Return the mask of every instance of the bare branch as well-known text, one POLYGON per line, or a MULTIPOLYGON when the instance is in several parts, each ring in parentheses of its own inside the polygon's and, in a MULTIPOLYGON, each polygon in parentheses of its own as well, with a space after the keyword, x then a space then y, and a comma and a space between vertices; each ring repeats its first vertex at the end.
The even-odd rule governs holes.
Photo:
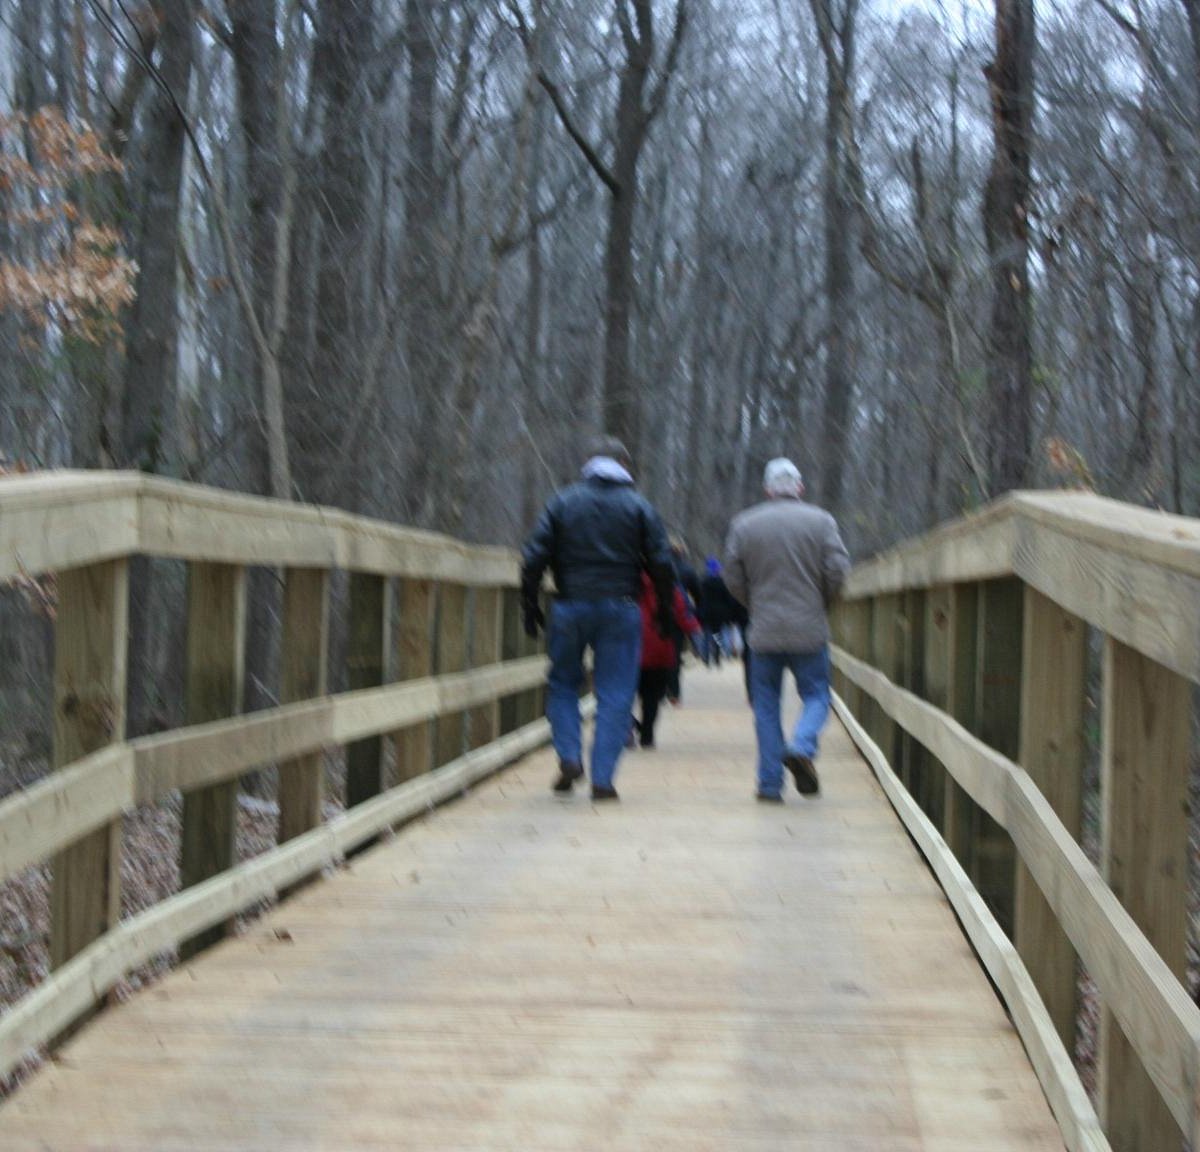
POLYGON ((654 36, 651 0, 633 0, 638 30, 639 47, 644 57, 648 60, 652 57, 654 49, 654 36))
POLYGON ((538 82, 550 97, 561 124, 600 179, 616 197, 621 195, 621 187, 610 169, 574 122, 557 85, 540 69, 537 75, 538 82))
POLYGON ((651 95, 645 113, 645 123, 649 124, 656 118, 663 106, 674 73, 677 67, 682 43, 686 33, 688 18, 687 0, 677 0, 673 30, 665 62, 651 95))
POLYGON ((626 50, 631 57, 636 53, 638 46, 637 38, 633 29, 626 6, 627 0, 615 0, 615 14, 626 50))

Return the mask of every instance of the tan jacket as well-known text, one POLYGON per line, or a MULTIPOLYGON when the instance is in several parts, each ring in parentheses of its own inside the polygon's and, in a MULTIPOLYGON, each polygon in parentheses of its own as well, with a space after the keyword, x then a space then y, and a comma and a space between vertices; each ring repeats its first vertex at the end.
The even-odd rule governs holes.
POLYGON ((724 577, 731 593, 747 607, 750 618, 748 642, 752 651, 813 653, 829 642, 827 609, 840 590, 851 563, 832 514, 799 500, 782 498, 766 501, 739 514, 732 520, 726 544, 724 577))

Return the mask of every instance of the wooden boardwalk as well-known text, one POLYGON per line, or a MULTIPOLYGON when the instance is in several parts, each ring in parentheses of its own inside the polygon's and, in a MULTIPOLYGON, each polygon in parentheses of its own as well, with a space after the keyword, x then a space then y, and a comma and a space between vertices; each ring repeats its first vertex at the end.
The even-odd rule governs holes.
POLYGON ((1017 1037, 940 892, 871 774, 835 721, 826 733, 820 799, 767 807, 753 801, 753 731, 735 670, 718 673, 688 671, 685 707, 663 717, 658 750, 627 756, 618 781, 622 803, 596 809, 581 793, 567 803, 551 797, 552 754, 536 755, 424 820, 119 1008, 106 1012, 0 1110, 0 1146, 5 1152, 422 1149, 600 1150, 607 1149, 881 1152, 1062 1149, 1062 1141, 1017 1037))

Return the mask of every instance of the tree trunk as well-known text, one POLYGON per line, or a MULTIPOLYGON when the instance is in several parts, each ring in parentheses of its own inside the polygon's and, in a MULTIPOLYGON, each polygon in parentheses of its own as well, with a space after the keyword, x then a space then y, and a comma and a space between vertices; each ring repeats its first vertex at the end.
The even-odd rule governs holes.
POLYGON ((826 72, 824 216, 826 315, 825 397, 823 414, 824 466, 820 495, 823 503, 836 515, 840 514, 844 493, 844 480, 852 419, 857 335, 857 308, 854 259, 856 214, 853 181, 855 159, 851 153, 853 138, 853 89, 857 0, 843 0, 839 10, 833 0, 810 0, 822 49, 826 72))
MULTIPOLYGON (((155 88, 147 130, 145 196, 137 249, 137 294, 127 330, 127 365, 122 407, 121 464, 152 473, 164 471, 170 459, 176 376, 178 242, 180 195, 185 139, 184 125, 171 97, 155 88)), ((159 75, 180 105, 185 107, 193 60, 194 16, 191 0, 182 0, 165 7, 159 75)))
POLYGON ((370 174, 365 152, 366 71, 372 49, 373 4, 369 1, 321 0, 318 9, 317 36, 312 79, 322 105, 324 150, 322 155, 319 200, 320 232, 316 295, 314 378, 317 385, 304 417, 303 458, 296 461, 296 475, 302 478, 302 494, 321 503, 340 503, 356 511, 360 505, 362 470, 354 470, 346 491, 332 491, 329 482, 340 429, 350 417, 361 369, 362 324, 365 296, 363 287, 367 269, 367 212, 370 195, 370 174))
MULTIPOLYGON (((146 131, 145 195, 137 251, 137 296, 127 325, 127 361, 122 404, 120 456, 122 466, 156 474, 169 470, 172 464, 177 365, 177 299, 179 218, 185 142, 184 125, 176 106, 186 107, 194 50, 194 12, 191 0, 165 5, 161 32, 159 73, 167 91, 154 87, 146 131)), ((155 592, 148 563, 140 559, 131 568, 130 595, 131 665, 129 711, 131 735, 146 732, 152 708, 151 687, 158 679, 152 667, 155 592)))
MULTIPOLYGON (((540 191, 542 186, 543 142, 548 126, 549 109, 545 95, 539 92, 535 98, 530 176, 528 183, 526 215, 530 222, 530 233, 526 251, 526 321, 524 335, 523 390, 522 419, 529 438, 535 439, 541 436, 544 383, 543 350, 545 275, 542 229, 537 219, 540 206, 540 191)), ((521 462, 521 524, 532 526, 540 505, 540 484, 539 461, 535 452, 522 445, 519 453, 521 462)))
MULTIPOLYGON (((279 70, 280 65, 274 5, 251 0, 226 0, 232 32, 232 54, 237 88, 239 115, 246 160, 246 208, 248 219, 250 283, 255 310, 265 328, 270 328, 275 264, 275 230, 280 205, 283 171, 278 149, 277 123, 279 70)), ((269 451, 260 429, 265 430, 265 422, 253 421, 248 454, 257 489, 285 498, 290 494, 273 491, 269 470, 269 451)), ((251 354, 251 380, 262 381, 267 368, 256 348, 251 354)), ((253 411, 259 408, 257 389, 248 388, 248 407, 253 411)))
POLYGON ((698 148, 698 183, 695 225, 695 314, 692 319, 689 383, 685 404, 687 423, 686 458, 689 480, 685 486, 684 531, 690 538, 696 533, 702 503, 708 499, 711 464, 710 447, 713 437, 710 416, 710 334, 708 328, 709 308, 713 300, 712 285, 712 231, 710 225, 713 151, 710 118, 709 88, 706 75, 700 96, 702 103, 698 148))
POLYGON ((992 307, 987 366, 990 495, 1020 487, 1026 481, 1032 449, 1033 396, 1032 303, 1030 298, 1028 217, 1030 196, 1030 159, 1033 106, 1034 0, 995 0, 996 58, 987 68, 994 127, 994 153, 985 193, 984 226, 992 273, 992 307))
POLYGON ((410 506, 418 523, 428 525, 436 519, 438 501, 435 483, 445 422, 442 418, 443 359, 440 317, 437 242, 440 215, 435 127, 438 61, 432 26, 436 0, 407 0, 405 14, 409 69, 408 117, 408 150, 404 176, 405 198, 405 228, 408 252, 407 285, 409 300, 406 340, 416 420, 412 465, 409 472, 410 506))
POLYGON ((854 386, 853 365, 856 338, 855 325, 855 286, 852 233, 853 206, 848 193, 843 150, 844 108, 834 67, 826 67, 829 82, 826 133, 826 171, 824 217, 826 306, 827 310, 825 403, 823 415, 824 433, 824 472, 821 496, 824 504, 838 516, 843 502, 846 456, 848 449, 854 386))
POLYGON ((613 164, 608 168, 571 119, 556 87, 542 71, 538 78, 550 94, 564 126, 610 192, 609 214, 605 256, 604 375, 601 416, 605 431, 622 439, 631 450, 637 452, 641 406, 630 360, 630 327, 633 308, 634 244, 638 194, 638 163, 651 125, 661 109, 678 59, 687 23, 687 0, 676 0, 674 28, 659 76, 652 90, 647 94, 647 82, 656 49, 652 0, 615 0, 615 11, 625 53, 619 77, 613 164))
POLYGON ((1137 368, 1138 389, 1134 409, 1134 427, 1122 469, 1122 490, 1128 498, 1155 504, 1161 501, 1162 482, 1160 452, 1160 387, 1157 369, 1154 270, 1148 247, 1148 237, 1142 237, 1126 278, 1127 301, 1131 341, 1137 368))
POLYGON ((632 316, 635 221, 638 197, 638 165, 647 127, 643 124, 642 97, 648 64, 635 53, 628 59, 620 77, 617 117, 617 139, 614 171, 617 189, 610 197, 605 262, 605 338, 603 416, 606 431, 620 438, 633 452, 639 451, 640 410, 630 362, 630 329, 632 316))

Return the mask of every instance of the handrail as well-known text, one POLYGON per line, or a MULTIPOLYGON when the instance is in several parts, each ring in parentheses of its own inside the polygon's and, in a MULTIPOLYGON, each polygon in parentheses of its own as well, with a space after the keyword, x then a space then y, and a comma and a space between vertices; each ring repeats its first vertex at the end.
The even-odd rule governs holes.
POLYGON ((907 791, 876 744, 870 738, 840 697, 834 697, 832 706, 875 773, 879 783, 936 876, 983 965, 1007 1005, 1064 1138, 1068 1152, 1112 1152, 1094 1108, 1049 1017, 1026 967, 933 823, 907 791))
POLYGON ((392 576, 450 581, 476 587, 514 585, 517 577, 517 558, 510 549, 468 545, 438 533, 402 527, 335 509, 252 496, 133 473, 52 472, 0 479, 0 582, 21 575, 33 576, 136 554, 234 564, 338 568, 392 576))
POLYGON ((1098 987, 1105 1015, 1098 1044, 1106 1126, 1117 1146, 1167 1146, 1181 1130, 1193 1144, 1200 1140, 1200 1011, 1184 987, 1188 906, 1188 771, 1192 734, 1192 685, 1200 683, 1200 521, 1137 508, 1084 492, 1019 492, 854 567, 834 614, 833 666, 844 704, 941 835, 936 851, 952 851, 1008 930, 1066 1044, 1074 1041, 1076 952, 1098 987), (1103 637, 1101 868, 1091 865, 1080 845, 1090 625, 1103 637))
POLYGON ((1134 1044, 1181 1127, 1187 1130, 1192 1123, 1192 1098, 1200 1052, 1200 1011, 1075 841, 1023 769, 976 738, 953 719, 841 650, 834 650, 837 666, 851 682, 869 692, 886 713, 934 754, 971 798, 1013 836, 1017 847, 1125 1033, 1134 1044))
POLYGON ((1097 628, 1196 683, 1200 683, 1200 525, 1196 520, 1131 506, 1091 494, 1018 492, 855 567, 842 593, 850 601, 934 586, 1015 576, 1097 628))
POLYGON ((0 1079, 34 1046, 46 1043, 94 1007, 128 970, 166 949, 206 947, 235 913, 306 878, 382 831, 437 804, 548 739, 546 722, 535 719, 546 660, 519 629, 517 553, 323 508, 255 497, 131 473, 60 472, 0 479, 0 580, 57 577, 53 768, 44 780, 0 802, 0 882, 52 857, 51 976, 0 1018, 0 1079), (130 559, 140 555, 188 562, 186 728, 124 740, 130 559), (119 919, 121 817, 140 805, 155 805, 177 792, 184 800, 180 858, 184 890, 130 919, 119 919), (239 716, 251 565, 278 568, 283 576, 281 705, 239 716), (279 766, 280 845, 241 865, 234 863, 236 788, 243 773, 272 763, 279 766), (325 666, 330 640, 330 572, 349 572, 346 672, 350 690, 329 696, 325 666), (347 809, 326 821, 322 809, 323 752, 347 747, 347 809), (402 783, 383 790, 383 737, 394 737, 402 783))

